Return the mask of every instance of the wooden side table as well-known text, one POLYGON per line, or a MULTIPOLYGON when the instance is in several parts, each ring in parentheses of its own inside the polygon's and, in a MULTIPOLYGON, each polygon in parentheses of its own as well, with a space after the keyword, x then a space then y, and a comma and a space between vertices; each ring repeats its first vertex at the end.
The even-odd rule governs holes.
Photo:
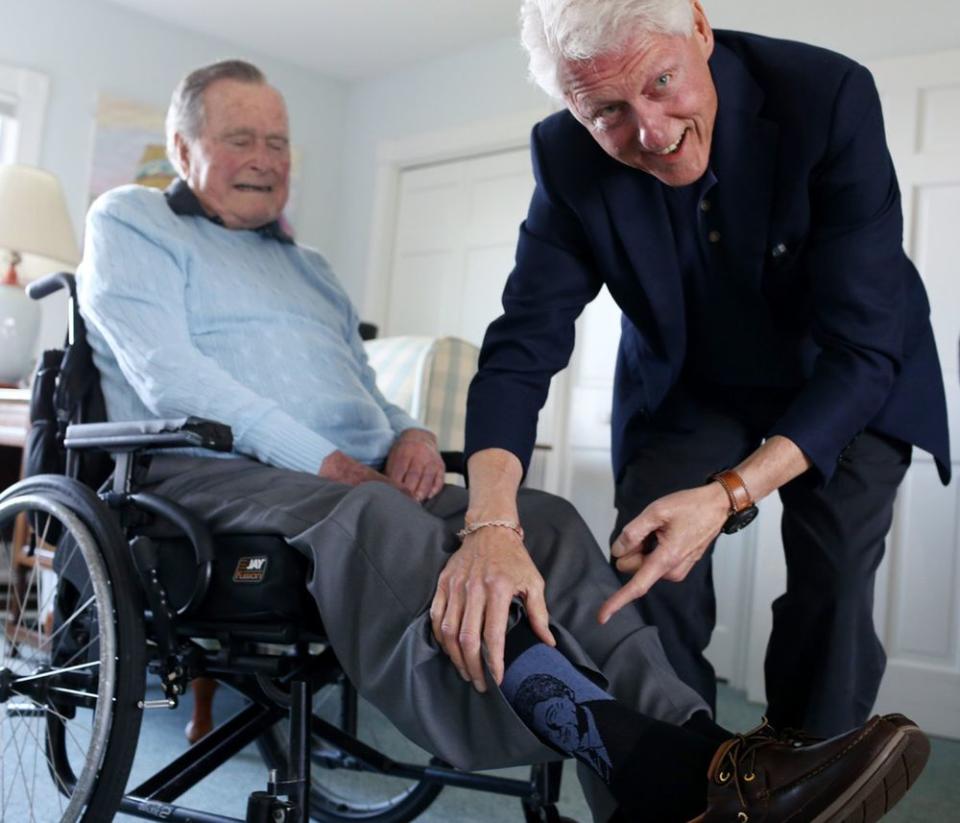
MULTIPOLYGON (((22 476, 24 456, 23 452, 29 428, 29 390, 0 388, 0 489, 4 489, 22 476)), ((10 542, 12 555, 9 571, 13 579, 7 591, 13 601, 1 605, 6 613, 5 630, 9 640, 37 643, 36 632, 17 629, 22 603, 27 587, 27 578, 36 561, 26 550, 29 531, 26 517, 22 515, 15 522, 10 542)), ((43 566, 49 565, 41 560, 43 566)))
POLYGON ((29 408, 30 392, 26 389, 10 389, 0 388, 0 446, 22 449, 25 444, 26 437, 29 426, 29 408))

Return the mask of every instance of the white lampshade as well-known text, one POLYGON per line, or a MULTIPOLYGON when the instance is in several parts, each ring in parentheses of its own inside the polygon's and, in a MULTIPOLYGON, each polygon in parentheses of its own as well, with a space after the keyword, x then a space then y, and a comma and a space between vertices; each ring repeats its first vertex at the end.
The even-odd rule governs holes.
POLYGON ((41 169, 19 165, 0 165, 0 266, 4 263, 2 252, 17 252, 24 258, 20 276, 38 276, 62 269, 73 269, 81 258, 60 183, 54 175, 41 169))
POLYGON ((18 165, 0 165, 0 275, 5 279, 0 285, 0 384, 15 384, 29 375, 40 318, 40 306, 23 293, 22 283, 58 270, 73 269, 80 259, 80 255, 60 184, 56 177, 44 170, 18 165), (11 283, 7 280, 6 269, 10 262, 19 263, 11 283))

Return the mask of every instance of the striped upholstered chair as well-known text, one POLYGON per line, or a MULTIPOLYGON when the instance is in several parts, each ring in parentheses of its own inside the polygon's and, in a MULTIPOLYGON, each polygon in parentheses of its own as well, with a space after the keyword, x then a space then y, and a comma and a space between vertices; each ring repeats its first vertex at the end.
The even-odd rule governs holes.
POLYGON ((445 451, 462 451, 464 444, 464 429, 467 389, 476 370, 479 352, 477 347, 462 339, 451 337, 396 336, 367 341, 365 345, 370 363, 377 374, 377 383, 386 398, 402 408, 437 435, 440 448, 445 451))

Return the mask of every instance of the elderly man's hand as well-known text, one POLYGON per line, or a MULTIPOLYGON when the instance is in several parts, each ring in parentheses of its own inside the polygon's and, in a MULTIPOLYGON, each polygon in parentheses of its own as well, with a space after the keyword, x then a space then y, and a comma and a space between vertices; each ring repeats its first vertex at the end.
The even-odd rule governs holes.
POLYGON ((385 468, 385 474, 392 481, 401 486, 418 501, 422 502, 436 495, 443 488, 445 472, 444 464, 438 449, 436 437, 433 433, 423 429, 411 428, 403 431, 395 441, 389 453, 385 468))
POLYGON ((434 636, 466 681, 470 681, 479 692, 486 691, 481 655, 484 644, 491 673, 497 683, 502 682, 504 647, 511 601, 515 595, 525 600, 527 618, 535 634, 551 647, 557 643, 550 631, 544 593, 544 581, 517 534, 503 527, 485 527, 466 537, 460 549, 453 554, 440 575, 430 614, 434 636))
POLYGON ((602 605, 598 615, 599 623, 604 623, 623 606, 644 595, 660 579, 678 582, 684 579, 696 562, 700 560, 711 542, 719 533, 729 513, 730 504, 726 493, 717 482, 667 495, 651 503, 636 518, 626 525, 611 547, 611 555, 616 559, 617 570, 625 573, 634 572, 634 576, 602 605))
POLYGON ((382 482, 393 486, 409 496, 413 496, 409 490, 395 482, 385 475, 339 451, 333 451, 323 462, 318 472, 319 477, 352 486, 356 486, 366 482, 382 482))

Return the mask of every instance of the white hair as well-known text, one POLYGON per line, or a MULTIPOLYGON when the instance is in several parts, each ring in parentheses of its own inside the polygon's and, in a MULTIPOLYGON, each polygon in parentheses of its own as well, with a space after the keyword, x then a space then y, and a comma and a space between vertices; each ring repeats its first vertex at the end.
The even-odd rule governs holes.
POLYGON ((254 84, 266 83, 266 77, 260 69, 245 61, 232 59, 222 61, 196 69, 183 78, 173 93, 166 117, 165 128, 167 157, 181 178, 185 176, 185 171, 181 166, 175 142, 176 133, 189 140, 196 140, 200 135, 204 120, 204 108, 203 93, 209 86, 220 80, 229 79, 254 84))
POLYGON ((563 100, 564 92, 558 80, 558 70, 562 62, 588 60, 606 54, 616 53, 627 41, 638 35, 661 34, 690 35, 694 29, 693 0, 522 0, 520 15, 522 43, 529 55, 529 77, 552 97, 563 100))

